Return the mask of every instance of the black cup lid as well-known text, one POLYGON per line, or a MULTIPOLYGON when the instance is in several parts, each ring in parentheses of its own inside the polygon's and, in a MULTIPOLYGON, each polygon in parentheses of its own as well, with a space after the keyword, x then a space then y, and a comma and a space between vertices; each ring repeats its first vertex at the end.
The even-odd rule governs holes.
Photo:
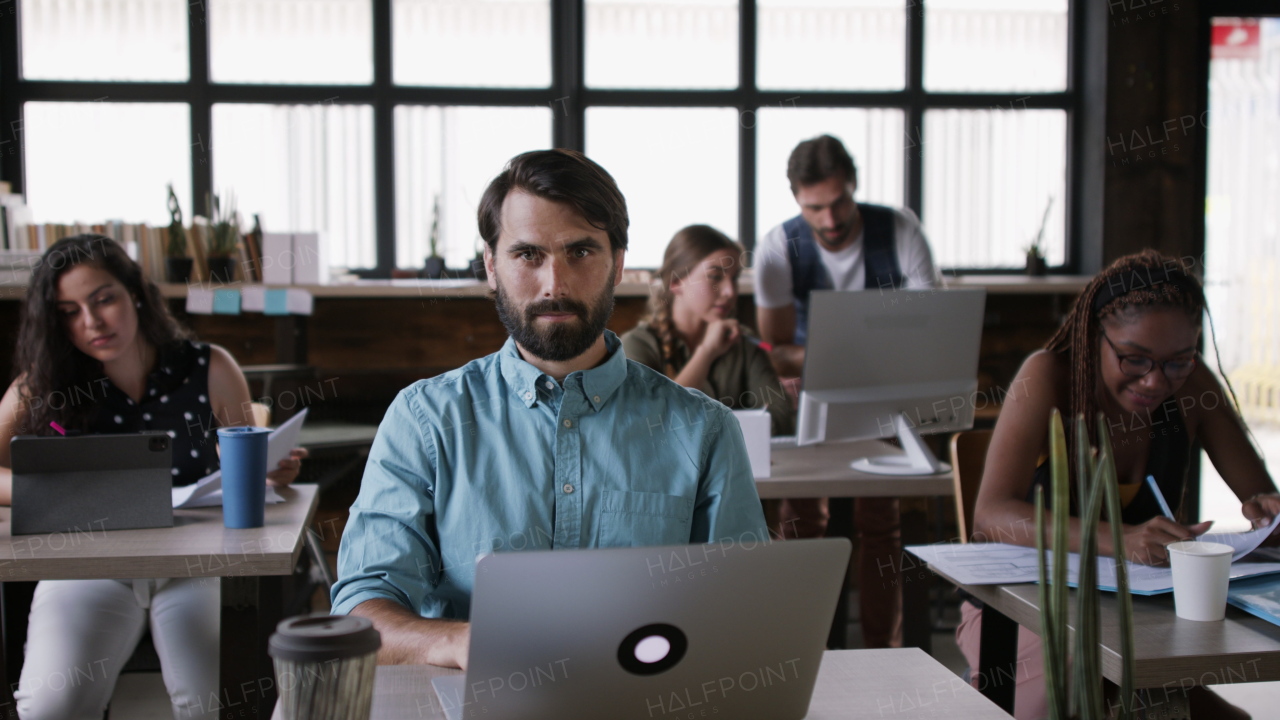
POLYGON ((360 656, 376 652, 380 647, 380 635, 368 618, 356 616, 311 615, 290 618, 280 622, 269 641, 269 655, 277 659, 298 662, 322 662, 333 659, 342 659, 360 656))

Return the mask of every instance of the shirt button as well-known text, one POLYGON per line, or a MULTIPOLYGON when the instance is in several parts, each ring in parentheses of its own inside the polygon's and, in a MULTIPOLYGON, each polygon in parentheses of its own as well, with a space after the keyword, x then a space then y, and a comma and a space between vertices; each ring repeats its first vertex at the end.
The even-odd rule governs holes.
POLYGON ((563 422, 564 427, 569 428, 571 428, 573 423, 570 419, 565 419, 563 422))
POLYGON ((554 389, 555 385, 553 381, 548 380, 545 384, 545 387, 550 390, 550 389, 554 389))
POLYGON ((531 391, 527 391, 523 396, 526 401, 532 400, 533 396, 533 394, 531 391))
POLYGON ((571 494, 574 490, 574 486, 567 483, 563 485, 563 491, 567 494, 571 494))
POLYGON ((594 397, 593 395, 593 402, 597 404, 601 402, 601 399, 599 395, 595 395, 594 397))

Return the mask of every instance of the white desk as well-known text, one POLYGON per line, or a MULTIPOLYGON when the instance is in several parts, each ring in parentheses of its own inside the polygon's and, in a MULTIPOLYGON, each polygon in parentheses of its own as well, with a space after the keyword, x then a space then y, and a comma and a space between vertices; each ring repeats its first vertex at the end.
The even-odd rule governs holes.
MULTIPOLYGON (((892 476, 863 473, 853 469, 850 463, 859 458, 903 453, 900 449, 881 441, 854 442, 779 449, 775 446, 771 453, 771 477, 755 479, 758 495, 763 499, 792 498, 832 498, 828 536, 845 536, 852 540, 855 530, 852 525, 852 498, 881 497, 949 497, 955 493, 950 473, 922 475, 892 476)), ((903 646, 931 650, 931 623, 928 590, 932 574, 921 566, 902 568, 903 616, 903 646)), ((901 514, 901 532, 903 545, 928 543, 927 513, 919 508, 904 508, 901 514)), ((831 646, 841 647, 848 616, 847 593, 842 593, 835 615, 831 646)))
MULTIPOLYGON (((182 577, 221 577, 222 622, 220 667, 223 702, 229 708, 250 710, 256 706, 253 717, 265 717, 274 700, 273 671, 265 643, 283 614, 283 577, 292 573, 304 543, 304 533, 315 511, 319 494, 315 485, 299 485, 276 490, 286 502, 267 505, 264 528, 224 529, 221 507, 174 511, 174 528, 105 531, 86 528, 84 532, 11 536, 10 507, 0 507, 0 582, 34 581, 52 579, 112 579, 182 577)), ((17 677, 7 677, 0 701, 12 703, 11 688, 17 677)), ((0 653, 0 671, 8 675, 0 653)))
MULTIPOLYGON (((899 720, 923 718, 955 720, 1008 720, 1008 716, 961 679, 919 649, 829 651, 825 654, 806 720, 869 720, 890 717, 899 720)), ((377 669, 371 720, 403 720, 407 718, 441 720, 445 718, 431 684, 432 677, 455 674, 461 671, 428 666, 382 666, 377 669)), ((608 708, 602 708, 599 717, 609 717, 608 708)))

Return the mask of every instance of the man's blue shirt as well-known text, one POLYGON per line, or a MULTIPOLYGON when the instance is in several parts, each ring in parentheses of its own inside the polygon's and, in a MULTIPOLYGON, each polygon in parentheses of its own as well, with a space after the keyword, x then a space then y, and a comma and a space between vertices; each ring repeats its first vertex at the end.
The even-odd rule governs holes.
POLYGON ((371 450, 359 495, 352 508, 339 553, 339 580, 332 590, 333 613, 346 613, 367 599, 386 598, 428 617, 468 619, 476 559, 488 552, 699 543, 722 540, 764 541, 768 536, 740 428, 726 407, 626 358, 614 333, 605 331, 608 359, 593 369, 571 373, 561 385, 524 360, 510 338, 499 352, 402 390, 387 411, 371 450))

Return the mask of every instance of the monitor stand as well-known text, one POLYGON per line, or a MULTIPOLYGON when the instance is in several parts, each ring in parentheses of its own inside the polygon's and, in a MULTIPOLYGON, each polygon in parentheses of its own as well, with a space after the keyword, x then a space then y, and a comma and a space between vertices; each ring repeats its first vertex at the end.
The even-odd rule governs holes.
POLYGON ((938 460, 925 444, 917 428, 912 424, 904 413, 899 413, 894 420, 897 435, 906 456, 892 455, 858 459, 851 464, 854 469, 865 473, 887 475, 929 475, 950 472, 951 466, 938 460))

